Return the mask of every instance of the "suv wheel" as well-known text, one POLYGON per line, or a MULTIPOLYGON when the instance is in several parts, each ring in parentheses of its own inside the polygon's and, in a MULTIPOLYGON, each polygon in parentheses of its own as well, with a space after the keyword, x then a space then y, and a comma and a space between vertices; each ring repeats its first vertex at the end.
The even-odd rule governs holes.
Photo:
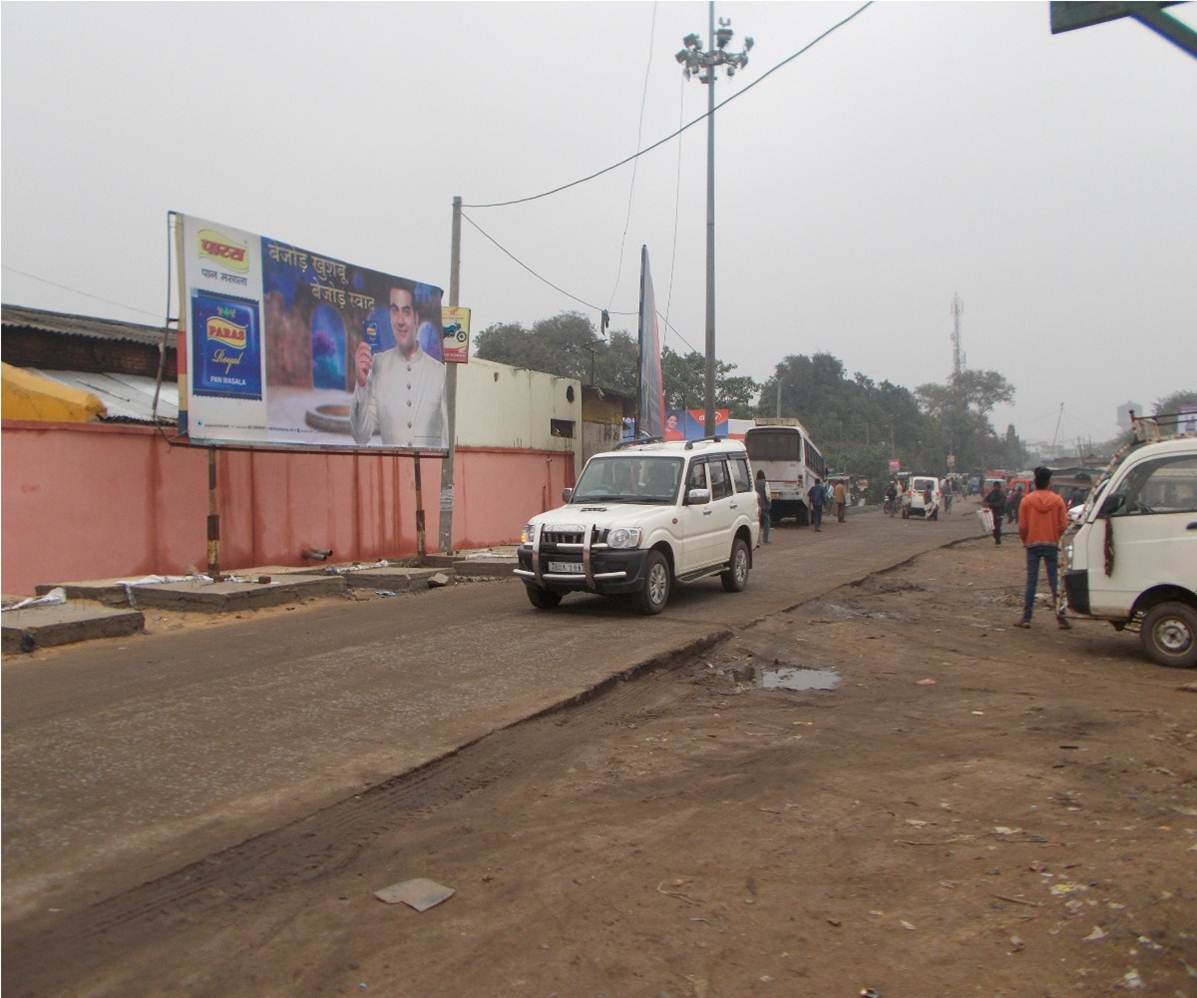
POLYGON ((750 560, 747 545, 742 538, 737 538, 734 542, 732 548, 729 569, 721 574, 721 582, 726 592, 742 592, 746 587, 748 579, 750 560))
POLYGON ((659 551, 650 551, 646 557, 644 569, 644 585, 636 597, 637 608, 644 614, 656 614, 664 610, 670 595, 672 580, 668 562, 659 551))
POLYGON ((1179 602, 1163 602, 1148 611, 1141 624, 1140 635, 1144 649, 1149 656, 1160 664, 1177 667, 1197 667, 1197 610, 1187 604, 1179 602))
POLYGON ((560 604, 562 597, 561 593, 535 586, 525 586, 531 604, 538 609, 554 609, 560 604))

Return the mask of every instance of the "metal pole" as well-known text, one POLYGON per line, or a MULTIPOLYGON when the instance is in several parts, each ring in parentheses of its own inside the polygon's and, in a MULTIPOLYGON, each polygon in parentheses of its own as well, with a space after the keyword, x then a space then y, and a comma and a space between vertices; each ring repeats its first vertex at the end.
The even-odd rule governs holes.
POLYGON ((413 455, 414 461, 414 479, 416 507, 417 554, 419 561, 423 562, 426 552, 425 523, 425 512, 423 506, 422 487, 421 464, 420 455, 417 453, 413 455))
MULTIPOLYGON (((454 468, 455 457, 457 372, 458 364, 447 364, 445 391, 446 395, 448 452, 441 464, 439 541, 439 549, 446 554, 453 554, 454 468)), ((459 302, 462 197, 454 196, 452 203, 451 253, 449 288, 449 306, 457 306, 459 302)))
POLYGON ((219 552, 220 526, 217 486, 217 464, 215 447, 208 446, 208 496, 207 543, 208 575, 215 581, 220 581, 219 552))
MULTIPOLYGON (((715 143, 714 135, 715 79, 715 65, 707 66, 708 105, 707 209, 706 276, 705 409, 704 425, 705 437, 715 436, 715 322, 714 189, 715 143)), ((709 3, 709 27, 708 52, 715 53, 715 11, 714 0, 709 3)))

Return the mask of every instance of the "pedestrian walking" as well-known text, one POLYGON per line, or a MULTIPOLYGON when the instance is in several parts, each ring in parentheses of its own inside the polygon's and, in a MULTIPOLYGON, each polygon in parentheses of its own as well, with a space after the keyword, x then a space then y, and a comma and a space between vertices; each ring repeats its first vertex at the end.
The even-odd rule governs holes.
POLYGON ((833 492, 836 508, 837 522, 841 523, 845 523, 845 516, 847 500, 847 492, 843 481, 841 480, 835 484, 833 492))
POLYGON ((1070 629, 1058 593, 1058 563, 1059 541, 1068 526, 1067 508, 1062 498, 1050 489, 1051 469, 1042 466, 1035 469, 1034 478, 1035 489, 1020 503, 1019 534, 1026 550, 1027 576, 1022 617, 1016 626, 1029 629, 1038 581, 1040 560, 1044 563, 1058 626, 1062 629, 1070 629))
POLYGON ((991 490, 985 497, 983 501, 991 512, 993 521, 993 534, 996 546, 1001 544, 1002 530, 1002 519, 1006 503, 1006 499, 1003 494, 1001 482, 995 481, 991 490))
POLYGON ((821 531, 822 512, 827 496, 826 491, 820 479, 816 478, 815 483, 808 492, 808 501, 810 505, 811 517, 816 533, 821 531))
POLYGON ((769 493, 768 483, 763 470, 758 470, 755 485, 758 498, 758 509, 761 531, 762 543, 770 544, 771 514, 771 501, 769 493))

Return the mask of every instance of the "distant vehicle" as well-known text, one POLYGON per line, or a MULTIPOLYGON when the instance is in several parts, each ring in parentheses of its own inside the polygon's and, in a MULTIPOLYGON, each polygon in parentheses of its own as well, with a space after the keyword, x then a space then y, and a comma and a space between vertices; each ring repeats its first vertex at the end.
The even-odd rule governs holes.
POLYGON ((817 478, 827 482, 826 463, 801 423, 795 419, 769 419, 757 418, 757 424, 745 434, 745 447, 755 470, 763 470, 769 483, 773 524, 792 517, 802 527, 809 523, 807 494, 817 478))
POLYGON ((938 521, 942 500, 942 491, 939 479, 928 476, 913 475, 909 487, 903 497, 902 516, 905 520, 911 516, 917 516, 938 521), (931 491, 931 503, 927 503, 925 496, 928 487, 931 491))
POLYGON ((1129 451, 1087 504, 1071 511, 1076 533, 1065 536, 1065 587, 1071 611, 1110 622, 1116 629, 1138 630, 1145 653, 1162 665, 1197 667, 1197 437, 1183 437, 1145 444, 1129 451))
POLYGON ((675 584, 719 575, 726 591, 739 592, 746 587, 759 531, 758 499, 747 454, 742 443, 712 439, 628 445, 590 457, 574 489, 564 490, 564 505, 534 517, 523 527, 515 574, 523 580, 531 605, 544 610, 555 608, 566 593, 582 591, 610 595, 630 595, 641 612, 654 615, 664 609, 675 584))

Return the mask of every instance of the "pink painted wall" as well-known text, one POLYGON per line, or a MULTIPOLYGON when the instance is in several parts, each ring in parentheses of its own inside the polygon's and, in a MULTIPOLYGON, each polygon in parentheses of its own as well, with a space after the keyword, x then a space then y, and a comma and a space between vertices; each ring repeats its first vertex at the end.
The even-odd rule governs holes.
MULTIPOLYGON (((105 424, 57 424, 5 421, 2 432, 2 589, 5 594, 29 593, 40 583, 150 574, 177 574, 206 566, 207 459, 204 447, 172 446, 151 428, 105 424)), ((273 564, 300 565, 303 547, 332 548, 335 562, 414 555, 416 547, 413 459, 388 455, 219 450, 218 455, 222 570, 273 564)), ((572 453, 460 447, 456 459, 455 547, 462 548, 513 542, 526 518, 560 503, 561 489, 574 481, 572 453)), ((438 549, 440 459, 421 460, 428 551, 438 549)))

